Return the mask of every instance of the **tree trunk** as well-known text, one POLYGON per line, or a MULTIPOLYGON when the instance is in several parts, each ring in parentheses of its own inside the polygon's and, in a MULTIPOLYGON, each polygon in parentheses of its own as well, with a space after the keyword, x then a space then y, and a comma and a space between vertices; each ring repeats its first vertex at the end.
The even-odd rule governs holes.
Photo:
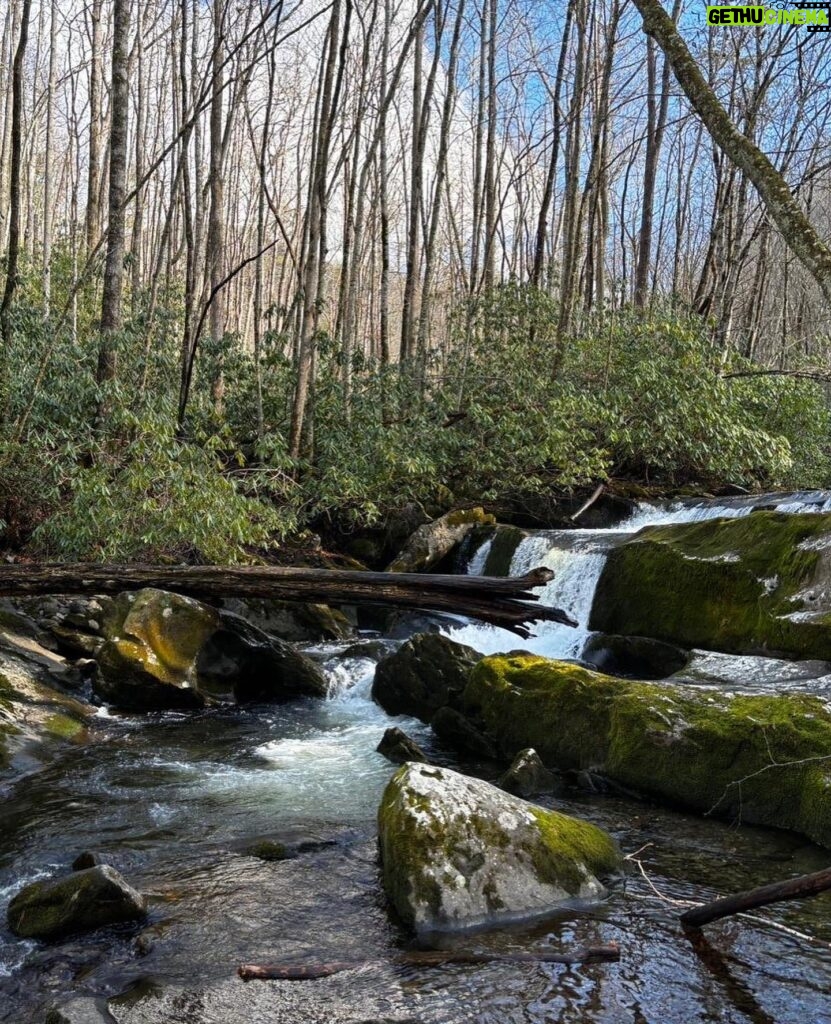
POLYGON ((746 174, 754 185, 785 242, 818 284, 827 302, 831 303, 831 253, 794 198, 785 180, 768 159, 733 123, 704 77, 670 17, 666 14, 659 0, 633 0, 643 19, 644 31, 653 36, 663 50, 681 87, 716 143, 727 157, 746 174))
POLYGON ((521 636, 528 636, 527 621, 544 620, 576 625, 564 611, 537 605, 538 597, 529 588, 545 585, 554 576, 549 569, 539 568, 517 578, 350 571, 308 568, 208 566, 101 565, 78 563, 74 564, 9 565, 0 567, 0 596, 27 596, 50 593, 109 594, 151 587, 188 594, 198 598, 214 599, 234 595, 313 603, 376 604, 425 609, 469 616, 510 630, 521 636))
MULTIPOLYGON (((20 185, 22 153, 23 67, 28 39, 28 32, 31 4, 31 0, 23 0, 19 38, 13 62, 12 83, 12 105, 9 239, 7 254, 6 279, 0 314, 0 323, 5 357, 11 342, 11 306, 18 281, 18 268, 20 241, 20 185)), ((5 417, 5 400, 0 411, 0 416, 5 417)))
MULTIPOLYGON (((113 29, 110 150, 107 245, 103 285, 100 337, 97 372, 97 382, 99 386, 115 378, 117 367, 115 338, 122 325, 122 301, 125 240, 125 211, 128 134, 129 85, 128 80, 128 39, 130 23, 130 0, 113 0, 113 29)), ((106 413, 105 401, 100 400, 98 411, 99 422, 106 413)))

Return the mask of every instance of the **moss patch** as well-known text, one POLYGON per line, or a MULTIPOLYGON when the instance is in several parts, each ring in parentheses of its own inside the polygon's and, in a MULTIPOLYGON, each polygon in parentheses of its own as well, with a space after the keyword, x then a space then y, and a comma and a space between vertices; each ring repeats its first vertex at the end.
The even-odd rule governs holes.
POLYGON ((789 828, 831 848, 831 712, 821 699, 797 694, 733 697, 698 687, 627 681, 602 675, 571 664, 518 653, 486 658, 475 667, 462 699, 465 710, 510 755, 532 745, 547 765, 567 769, 593 767, 624 786, 675 804, 745 822, 789 828))
POLYGON ((589 626, 602 632, 647 636, 679 644, 734 653, 764 654, 831 659, 831 515, 793 515, 771 512, 757 512, 742 518, 650 527, 611 552, 599 581, 589 626))

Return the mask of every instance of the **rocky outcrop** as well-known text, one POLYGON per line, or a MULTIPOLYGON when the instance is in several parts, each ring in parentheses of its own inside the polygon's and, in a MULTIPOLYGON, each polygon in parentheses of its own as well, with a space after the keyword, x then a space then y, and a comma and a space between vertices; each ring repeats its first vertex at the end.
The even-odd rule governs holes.
POLYGON ((420 932, 454 929, 545 914, 571 898, 593 899, 605 892, 598 877, 616 870, 621 860, 612 838, 596 826, 519 800, 480 780, 469 778, 447 769, 408 763, 398 771, 386 788, 379 812, 379 842, 385 891, 401 918, 420 932))
POLYGON ((430 523, 418 527, 388 568, 389 572, 420 572, 428 570, 439 562, 478 525, 495 523, 494 517, 485 513, 481 507, 471 509, 452 511, 430 523))
POLYGON ((146 902, 143 896, 130 886, 116 870, 105 864, 55 879, 45 880, 28 885, 13 898, 8 908, 8 924, 11 931, 19 937, 48 939, 75 932, 91 930, 108 925, 142 919, 146 914, 146 902))
POLYGON ((261 598, 235 598, 223 599, 221 608, 239 616, 269 634, 289 642, 316 642, 345 640, 355 635, 352 625, 343 613, 324 604, 312 603, 292 603, 261 598))
POLYGON ((80 681, 78 674, 65 660, 29 637, 7 631, 0 634, 0 779, 32 771, 48 763, 67 749, 87 741, 94 709, 66 691, 69 686, 76 687, 80 681))
POLYGON ((314 662, 281 640, 266 633, 232 613, 217 610, 193 599, 149 588, 133 594, 121 594, 110 610, 103 626, 107 640, 97 653, 98 669, 94 685, 96 693, 106 701, 124 709, 143 710, 201 706, 208 701, 281 701, 304 695, 325 696, 327 686, 324 674, 314 662))
POLYGON ((795 658, 831 659, 831 514, 794 514, 758 511, 739 518, 650 527, 639 532, 633 539, 611 551, 599 581, 590 619, 590 628, 608 633, 645 636, 684 646, 741 654, 779 655, 795 658))
POLYGON ((683 648, 647 637, 594 634, 587 642, 581 654, 581 660, 601 672, 624 677, 642 679, 663 679, 683 670, 690 660, 690 652, 683 648))
POLYGON ((466 716, 508 756, 532 745, 547 767, 591 772, 614 782, 618 787, 694 810, 748 823, 791 829, 831 848, 831 711, 825 700, 795 693, 771 695, 733 695, 695 685, 641 682, 609 677, 572 664, 516 652, 484 658, 475 668, 459 703, 466 716))
POLYGON ((471 670, 481 657, 479 653, 440 634, 426 633, 417 635, 404 643, 396 653, 380 661, 377 667, 372 690, 373 699, 391 715, 407 714, 429 723, 439 708, 452 704, 465 687, 471 670))

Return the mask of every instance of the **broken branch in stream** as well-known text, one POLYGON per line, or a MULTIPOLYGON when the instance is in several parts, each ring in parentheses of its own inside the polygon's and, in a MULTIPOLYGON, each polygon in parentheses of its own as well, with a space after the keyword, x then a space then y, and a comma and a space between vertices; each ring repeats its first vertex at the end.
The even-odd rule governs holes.
POLYGON ((713 921, 749 910, 779 902, 814 896, 831 889, 831 867, 783 881, 773 883, 719 899, 686 911, 680 917, 681 922, 685 927, 698 928, 713 921))
POLYGON ((549 963, 569 965, 602 962, 617 962, 620 958, 620 951, 616 942, 600 946, 579 948, 567 953, 527 952, 503 953, 483 952, 417 951, 404 953, 385 960, 366 960, 338 961, 306 965, 279 964, 265 965, 241 965, 236 973, 244 980, 313 980, 376 963, 408 967, 436 967, 448 965, 480 965, 492 963, 549 963))
POLYGON ((62 564, 15 564, 0 567, 0 596, 30 596, 42 594, 110 594, 150 587, 186 594, 198 598, 216 599, 231 596, 269 598, 291 602, 338 604, 375 604, 448 613, 474 618, 507 629, 524 638, 531 635, 526 623, 541 619, 574 626, 578 624, 562 610, 541 605, 531 588, 543 586, 553 578, 551 570, 541 567, 516 578, 335 570, 295 567, 251 566, 190 566, 62 564))

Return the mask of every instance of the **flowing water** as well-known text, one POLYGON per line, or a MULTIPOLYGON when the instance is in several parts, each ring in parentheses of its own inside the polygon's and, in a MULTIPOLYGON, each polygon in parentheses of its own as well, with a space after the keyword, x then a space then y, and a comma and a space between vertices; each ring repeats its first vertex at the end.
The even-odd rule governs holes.
MULTIPOLYGON (((393 769, 374 749, 390 719, 370 700, 373 661, 317 650, 332 683, 329 701, 140 717, 101 715, 98 741, 0 795, 0 921, 10 897, 26 882, 64 870, 79 852, 92 849, 150 897, 147 925, 113 928, 47 945, 17 940, 0 927, 0 1021, 41 1024, 49 1006, 73 998, 77 1021, 115 1020, 127 1024, 246 1024, 398 1021, 424 1024, 582 1022, 590 1024, 720 1022, 831 1024, 831 897, 784 905, 708 927, 705 939, 685 937, 676 920, 684 904, 827 865, 827 853, 792 835, 719 823, 615 797, 574 793, 556 806, 608 827, 627 853, 638 854, 627 877, 596 907, 561 911, 544 922, 446 938, 447 947, 468 950, 547 950, 618 941, 622 962, 571 968, 530 964, 401 968, 389 960, 413 941, 385 907, 378 876, 374 820, 380 794, 393 769), (362 967, 316 982, 243 983, 234 976, 240 962, 319 962, 361 960, 362 967), (251 845, 267 838, 302 850, 295 859, 269 863, 250 855, 251 845)), ((546 623, 527 643, 487 626, 447 626, 452 634, 486 651, 526 646, 556 656, 579 656, 596 582, 608 548, 647 523, 747 514, 755 503, 740 501, 641 509, 616 531, 539 532, 523 541, 514 556, 512 572, 547 563, 558 572, 542 599, 567 609, 581 622, 578 631, 546 623)), ((705 682, 733 686, 743 674, 759 675, 759 661, 710 656, 698 664, 705 682)), ((497 766, 459 764, 418 721, 396 720, 439 762, 494 778, 497 766)), ((781 670, 768 674, 774 685, 818 687, 822 671, 781 670)), ((823 507, 829 495, 815 494, 776 499, 795 515, 823 507)), ((479 550, 467 568, 480 572, 487 552, 479 550)))

